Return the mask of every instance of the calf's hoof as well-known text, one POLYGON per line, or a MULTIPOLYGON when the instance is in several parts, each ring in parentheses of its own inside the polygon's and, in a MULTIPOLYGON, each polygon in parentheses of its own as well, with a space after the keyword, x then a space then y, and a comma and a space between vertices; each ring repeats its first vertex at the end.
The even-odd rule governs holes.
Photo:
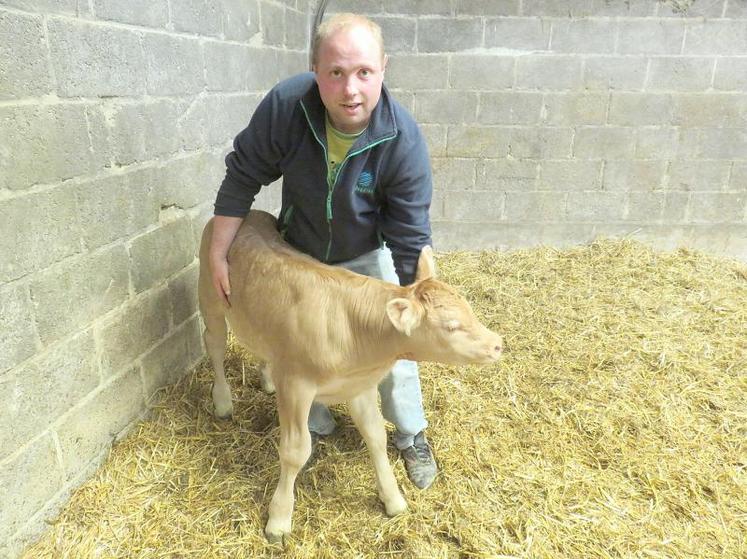
POLYGON ((276 522, 268 521, 268 522, 265 528, 265 534, 269 543, 282 545, 286 536, 290 534, 290 526, 286 527, 276 522))
POLYGON ((214 413, 217 418, 222 419, 231 419, 233 411, 232 399, 231 398, 230 389, 222 389, 217 385, 214 384, 212 390, 212 395, 214 407, 214 413))
POLYGON ((404 498, 400 494, 397 497, 384 502, 386 512, 387 516, 392 517, 396 516, 403 513, 407 511, 407 503, 404 498))

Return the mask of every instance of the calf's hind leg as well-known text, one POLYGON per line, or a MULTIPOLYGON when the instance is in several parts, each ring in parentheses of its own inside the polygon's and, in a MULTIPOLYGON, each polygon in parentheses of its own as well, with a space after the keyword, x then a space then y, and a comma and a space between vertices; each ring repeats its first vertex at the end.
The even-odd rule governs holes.
POLYGON ((374 465, 379 496, 384 505, 388 516, 394 516, 403 512, 407 509, 407 504, 400 492, 387 455, 386 446, 387 441, 384 421, 378 406, 376 386, 362 393, 349 401, 348 405, 351 416, 355 424, 365 441, 374 465))
POLYGON ((226 349, 227 327, 223 316, 210 319, 204 317, 206 327, 203 336, 207 351, 214 369, 214 381, 212 389, 212 396, 215 414, 218 418, 225 419, 232 417, 233 409, 231 391, 225 376, 224 363, 226 349))

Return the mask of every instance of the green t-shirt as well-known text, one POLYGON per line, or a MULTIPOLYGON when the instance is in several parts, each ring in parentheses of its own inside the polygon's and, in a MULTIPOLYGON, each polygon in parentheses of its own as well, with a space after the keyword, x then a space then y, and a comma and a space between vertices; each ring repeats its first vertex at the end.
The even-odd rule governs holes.
POLYGON ((326 121, 326 137, 328 146, 328 150, 327 154, 328 158, 327 164, 328 172, 327 181, 330 186, 335 182, 340 166, 354 142, 366 129, 354 134, 346 134, 334 128, 327 114, 325 121, 326 121))

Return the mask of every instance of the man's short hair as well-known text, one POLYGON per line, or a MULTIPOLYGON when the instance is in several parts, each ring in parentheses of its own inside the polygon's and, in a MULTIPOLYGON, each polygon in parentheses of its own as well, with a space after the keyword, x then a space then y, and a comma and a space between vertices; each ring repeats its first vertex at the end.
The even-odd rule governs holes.
POLYGON ((323 42, 337 31, 359 26, 368 29, 379 46, 381 51, 381 57, 384 58, 384 45, 382 33, 380 26, 365 16, 351 13, 340 13, 332 16, 328 19, 322 22, 317 29, 312 41, 312 64, 317 64, 320 47, 323 42))

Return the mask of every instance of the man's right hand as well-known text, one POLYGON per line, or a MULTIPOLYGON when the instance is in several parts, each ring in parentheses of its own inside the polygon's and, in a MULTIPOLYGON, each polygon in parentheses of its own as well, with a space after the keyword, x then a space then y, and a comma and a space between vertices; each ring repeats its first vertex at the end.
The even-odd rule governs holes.
POLYGON ((209 249, 209 261, 213 285, 218 295, 226 306, 230 306, 229 298, 231 293, 231 289, 229 279, 229 265, 227 257, 230 246, 234 238, 244 219, 239 217, 215 216, 213 223, 213 230, 212 237, 209 249))
POLYGON ((211 258, 210 265, 213 285, 217 293, 225 305, 230 307, 229 297, 231 293, 229 278, 229 268, 227 258, 215 259, 215 260, 211 258))

